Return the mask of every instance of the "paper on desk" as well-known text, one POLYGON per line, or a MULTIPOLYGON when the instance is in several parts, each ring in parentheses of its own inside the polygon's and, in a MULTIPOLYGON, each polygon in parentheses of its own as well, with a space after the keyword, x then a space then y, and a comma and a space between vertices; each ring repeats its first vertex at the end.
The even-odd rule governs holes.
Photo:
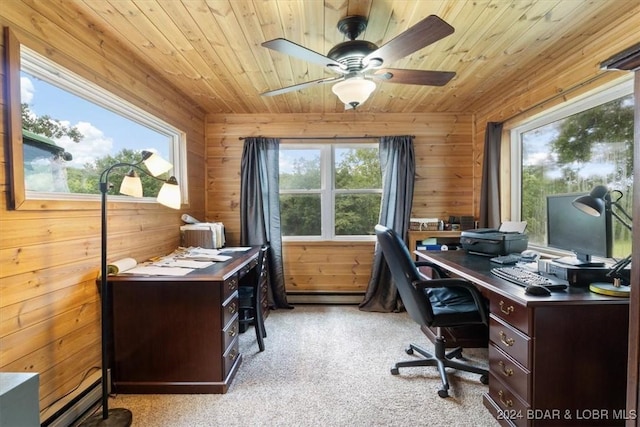
POLYGON ((527 225, 527 221, 506 221, 501 224, 499 230, 500 232, 511 233, 524 233, 527 225))
POLYGON ((142 275, 161 276, 184 276, 195 270, 190 268, 172 267, 161 267, 150 265, 145 266, 138 266, 134 268, 130 269, 125 272, 128 274, 142 275))
POLYGON ((127 271, 133 268, 137 265, 137 261, 132 258, 125 258, 115 261, 107 266, 107 275, 116 275, 123 272, 127 271))
POLYGON ((188 248, 188 249, 184 255, 199 256, 212 256, 217 255, 221 252, 217 249, 209 249, 197 247, 190 247, 192 248, 188 248))
POLYGON ((244 252, 249 250, 250 249, 252 248, 248 247, 225 247, 220 249, 221 252, 244 252))
POLYGON ((218 261, 223 262, 228 260, 232 258, 231 256, 221 255, 219 250, 212 249, 196 248, 189 248, 185 253, 180 254, 179 258, 187 260, 196 261, 194 260, 203 261, 218 261))
POLYGON ((177 267, 197 269, 209 267, 215 263, 209 260, 181 259, 177 258, 175 259, 166 259, 159 261, 153 263, 152 266, 163 267, 177 267))

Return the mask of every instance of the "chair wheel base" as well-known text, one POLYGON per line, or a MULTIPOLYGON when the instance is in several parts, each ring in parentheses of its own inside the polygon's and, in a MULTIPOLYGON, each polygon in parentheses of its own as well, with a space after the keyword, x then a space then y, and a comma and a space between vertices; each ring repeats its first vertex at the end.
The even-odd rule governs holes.
POLYGON ((489 379, 488 375, 484 374, 485 375, 481 375, 480 380, 481 383, 485 385, 489 384, 489 379))
POLYGON ((398 375, 399 373, 399 369, 396 367, 394 367, 390 369, 391 374, 394 375, 398 375))
POLYGON ((405 349, 406 354, 410 355, 414 354, 414 351, 412 347, 407 347, 409 348, 405 349))
POLYGON ((438 393, 439 397, 444 398, 450 397, 449 396, 448 391, 443 389, 439 390, 438 389, 438 393))

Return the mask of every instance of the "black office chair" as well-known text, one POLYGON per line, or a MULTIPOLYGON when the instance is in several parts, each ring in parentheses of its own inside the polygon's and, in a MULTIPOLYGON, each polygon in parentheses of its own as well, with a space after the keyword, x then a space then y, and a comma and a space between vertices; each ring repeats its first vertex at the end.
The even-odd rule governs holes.
POLYGON ((258 263, 255 268, 254 282, 249 284, 239 286, 239 321, 242 331, 249 325, 253 325, 256 333, 256 337, 260 352, 265 351, 264 340, 267 336, 264 322, 262 305, 263 293, 263 284, 266 279, 267 269, 267 256, 268 246, 263 246, 260 251, 258 257, 258 263))
POLYGON ((435 327, 437 331, 434 344, 435 348, 434 355, 412 343, 406 350, 407 354, 420 353, 424 358, 396 363, 390 373, 398 376, 400 367, 423 366, 437 366, 441 377, 442 387, 438 392, 439 397, 448 397, 449 385, 445 368, 449 367, 482 375, 480 381, 484 384, 488 384, 488 371, 478 366, 473 366, 451 359, 462 358, 462 348, 457 348, 446 354, 446 343, 441 331, 442 327, 453 327, 469 325, 485 325, 488 329, 488 309, 482 296, 472 284, 462 279, 444 278, 445 274, 437 265, 426 262, 414 262, 404 242, 393 230, 379 224, 375 228, 378 241, 404 305, 411 318, 420 326, 423 332, 430 327, 435 327), (429 280, 419 273, 417 266, 430 266, 439 278, 429 280))

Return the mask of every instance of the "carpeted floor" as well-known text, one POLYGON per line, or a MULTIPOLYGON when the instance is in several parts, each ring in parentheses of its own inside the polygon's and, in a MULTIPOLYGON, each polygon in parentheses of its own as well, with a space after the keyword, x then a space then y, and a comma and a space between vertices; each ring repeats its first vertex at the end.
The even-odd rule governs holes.
MULTIPOLYGON (((265 352, 259 353, 252 328, 240 336, 240 347, 244 360, 228 393, 219 395, 117 395, 109 406, 129 408, 133 414, 133 426, 185 426, 453 426, 498 426, 482 404, 482 395, 488 387, 481 384, 478 375, 456 372, 450 376, 450 398, 442 399, 437 394, 440 382, 436 368, 402 368, 398 376, 391 375, 389 370, 395 362, 413 357, 403 351, 410 341, 432 349, 431 344, 405 313, 372 313, 360 311, 356 306, 297 305, 293 310, 273 310, 266 322, 267 334, 265 352)), ((472 349, 464 351, 467 358, 486 365, 487 349, 472 349)))

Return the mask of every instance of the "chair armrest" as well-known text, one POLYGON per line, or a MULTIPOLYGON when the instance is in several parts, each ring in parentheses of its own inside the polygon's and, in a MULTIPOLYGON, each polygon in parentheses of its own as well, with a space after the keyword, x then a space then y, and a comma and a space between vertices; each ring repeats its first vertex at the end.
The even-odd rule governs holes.
POLYGON ((445 270, 443 269, 438 265, 429 261, 416 261, 415 264, 416 268, 421 267, 430 267, 436 272, 437 276, 437 277, 433 279, 446 278, 448 278, 449 277, 445 270))
POLYGON ((475 305, 483 322, 488 325, 489 315, 487 305, 482 295, 476 287, 470 282, 464 279, 452 278, 444 278, 442 279, 422 280, 413 282, 413 286, 420 291, 431 288, 451 288, 466 289, 472 297, 475 305))

